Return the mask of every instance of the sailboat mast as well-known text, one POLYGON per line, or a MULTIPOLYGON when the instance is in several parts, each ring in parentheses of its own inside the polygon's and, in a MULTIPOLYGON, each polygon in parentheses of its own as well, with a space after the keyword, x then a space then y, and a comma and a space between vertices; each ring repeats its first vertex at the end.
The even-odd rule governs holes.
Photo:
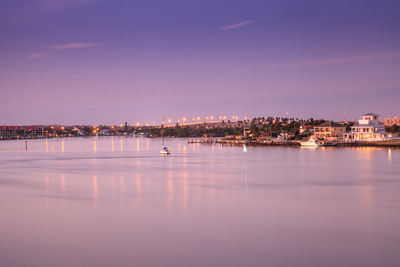
POLYGON ((164 125, 165 119, 163 119, 163 122, 161 128, 162 140, 162 144, 164 148, 164 125))

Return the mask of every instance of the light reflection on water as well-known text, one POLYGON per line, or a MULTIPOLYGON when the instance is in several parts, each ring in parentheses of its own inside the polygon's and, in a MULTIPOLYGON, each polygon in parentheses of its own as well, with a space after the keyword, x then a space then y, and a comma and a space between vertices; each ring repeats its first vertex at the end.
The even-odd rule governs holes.
POLYGON ((400 150, 376 148, 335 148, 309 149, 280 147, 248 148, 246 153, 239 147, 212 145, 188 144, 186 139, 166 139, 165 143, 173 150, 171 156, 160 156, 159 151, 162 143, 160 139, 112 137, 108 138, 82 138, 38 140, 29 140, 27 152, 22 141, 0 141, 0 202, 2 215, 0 225, 0 266, 11 266, 280 266, 324 266, 333 261, 337 266, 393 266, 400 261, 400 233, 398 229, 400 201, 400 150))

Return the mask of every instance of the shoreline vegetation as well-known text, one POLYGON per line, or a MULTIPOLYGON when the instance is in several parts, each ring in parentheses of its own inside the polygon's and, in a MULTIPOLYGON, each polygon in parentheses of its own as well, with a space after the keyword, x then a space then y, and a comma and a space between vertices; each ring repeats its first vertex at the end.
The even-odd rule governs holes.
MULTIPOLYGON (((111 136, 133 137, 138 136, 152 138, 158 138, 162 136, 161 132, 164 132, 164 137, 169 138, 188 138, 188 143, 218 143, 226 145, 269 146, 299 146, 301 141, 309 139, 313 134, 314 127, 329 121, 322 119, 316 120, 312 118, 305 120, 296 118, 262 117, 258 117, 250 120, 202 122, 159 126, 130 126, 127 122, 118 126, 108 126, 104 125, 94 126, 90 125, 80 126, 79 125, 73 126, 53 125, 45 126, 1 126, 0 131, 0 140, 36 139, 51 138, 76 137, 111 136)), ((326 146, 370 146, 393 147, 400 147, 400 139, 395 137, 399 136, 400 132, 400 128, 397 124, 390 127, 386 127, 386 132, 391 134, 394 138, 387 139, 378 141, 355 141, 349 142, 339 138, 328 140, 319 140, 326 146)), ((340 123, 348 130, 356 123, 345 121, 340 123)))

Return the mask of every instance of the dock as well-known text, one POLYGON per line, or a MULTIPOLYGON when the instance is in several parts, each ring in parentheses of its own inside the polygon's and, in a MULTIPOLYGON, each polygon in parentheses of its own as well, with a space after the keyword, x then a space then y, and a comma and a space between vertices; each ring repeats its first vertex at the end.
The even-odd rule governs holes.
POLYGON ((395 147, 400 148, 400 139, 396 138, 392 138, 394 139, 390 139, 378 141, 365 141, 345 142, 339 142, 338 141, 337 146, 342 147, 395 147))
POLYGON ((216 142, 225 145, 231 145, 244 146, 242 145, 251 146, 300 146, 300 143, 295 141, 287 140, 262 140, 264 141, 250 140, 245 139, 239 140, 224 139, 220 139, 216 142))
POLYGON ((206 137, 206 138, 204 137, 202 138, 189 138, 188 141, 189 144, 198 143, 203 143, 208 144, 217 143, 218 140, 215 138, 206 137))
MULTIPOLYGON (((296 146, 300 146, 300 140, 281 140, 277 139, 263 140, 234 139, 229 139, 219 138, 221 139, 213 138, 190 138, 187 143, 195 143, 210 144, 217 143, 222 145, 241 146, 296 146)), ((322 146, 327 147, 387 147, 400 148, 400 139, 392 139, 394 140, 371 141, 362 141, 346 142, 342 141, 328 142, 323 143, 322 146)))

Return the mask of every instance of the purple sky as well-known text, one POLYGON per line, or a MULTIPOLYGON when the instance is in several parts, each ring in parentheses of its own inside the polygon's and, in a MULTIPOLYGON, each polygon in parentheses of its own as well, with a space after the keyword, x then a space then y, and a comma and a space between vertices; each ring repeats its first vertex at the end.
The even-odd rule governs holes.
POLYGON ((274 1, 228 0, 177 1, 153 0, 142 1, 92 0, 15 0, 0 2, 0 124, 48 124, 52 123, 73 124, 111 124, 160 121, 163 117, 171 119, 226 115, 253 116, 284 116, 287 111, 290 117, 342 119, 345 111, 348 119, 357 119, 361 113, 374 112, 386 117, 400 114, 400 1, 322 1, 278 0, 274 1))

